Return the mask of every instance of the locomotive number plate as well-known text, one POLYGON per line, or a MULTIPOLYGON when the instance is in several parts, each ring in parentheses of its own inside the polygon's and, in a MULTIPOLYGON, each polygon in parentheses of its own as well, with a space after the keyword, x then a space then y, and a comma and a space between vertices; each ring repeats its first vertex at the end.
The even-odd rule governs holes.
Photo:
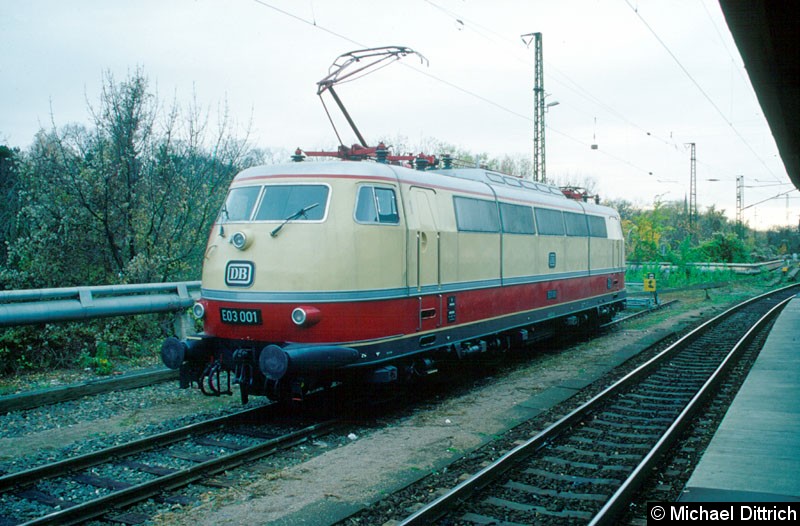
POLYGON ((222 322, 226 324, 243 325, 261 325, 262 323, 261 311, 257 309, 246 309, 224 308, 220 308, 220 317, 222 322))

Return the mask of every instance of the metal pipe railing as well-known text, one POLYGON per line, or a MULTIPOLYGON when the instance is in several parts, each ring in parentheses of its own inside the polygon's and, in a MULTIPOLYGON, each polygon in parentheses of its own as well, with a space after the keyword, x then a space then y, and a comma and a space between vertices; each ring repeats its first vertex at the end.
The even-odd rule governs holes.
POLYGON ((84 320, 94 318, 178 311, 190 307, 199 296, 200 281, 185 282, 57 288, 8 291, 0 291, 0 328, 34 324, 84 320))

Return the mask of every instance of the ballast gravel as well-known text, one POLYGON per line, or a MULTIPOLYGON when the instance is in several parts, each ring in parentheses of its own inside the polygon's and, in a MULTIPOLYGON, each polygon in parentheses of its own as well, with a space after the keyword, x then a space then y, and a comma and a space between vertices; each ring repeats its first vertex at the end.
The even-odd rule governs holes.
MULTIPOLYGON (((10 413, 0 415, 0 475, 28 469, 52 461, 88 453, 122 443, 167 431, 214 417, 236 412, 242 409, 238 399, 233 397, 208 398, 193 390, 179 390, 175 382, 168 382, 138 389, 111 393, 42 407, 30 410, 10 413)), ((248 407, 268 403, 264 400, 252 400, 248 407)))

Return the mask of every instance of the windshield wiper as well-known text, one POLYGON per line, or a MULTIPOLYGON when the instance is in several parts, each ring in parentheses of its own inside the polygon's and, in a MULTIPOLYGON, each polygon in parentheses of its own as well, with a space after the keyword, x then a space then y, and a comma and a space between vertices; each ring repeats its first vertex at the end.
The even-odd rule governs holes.
POLYGON ((298 218, 302 216, 305 216, 307 212, 316 207, 319 206, 319 203, 315 203, 306 207, 302 208, 295 213, 286 218, 281 224, 271 231, 270 236, 272 237, 276 237, 277 233, 289 222, 298 218))

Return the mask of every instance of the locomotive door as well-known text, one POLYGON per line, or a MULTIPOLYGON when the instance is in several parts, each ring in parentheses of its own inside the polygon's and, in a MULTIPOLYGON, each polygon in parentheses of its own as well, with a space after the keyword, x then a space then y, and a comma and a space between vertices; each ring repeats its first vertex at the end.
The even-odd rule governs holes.
POLYGON ((425 330, 432 329, 438 326, 441 318, 441 303, 438 291, 440 283, 440 256, 439 235, 435 203, 436 195, 434 190, 417 187, 412 187, 409 192, 411 214, 407 217, 409 231, 408 260, 409 288, 415 289, 420 296, 420 317, 419 330, 425 330))

